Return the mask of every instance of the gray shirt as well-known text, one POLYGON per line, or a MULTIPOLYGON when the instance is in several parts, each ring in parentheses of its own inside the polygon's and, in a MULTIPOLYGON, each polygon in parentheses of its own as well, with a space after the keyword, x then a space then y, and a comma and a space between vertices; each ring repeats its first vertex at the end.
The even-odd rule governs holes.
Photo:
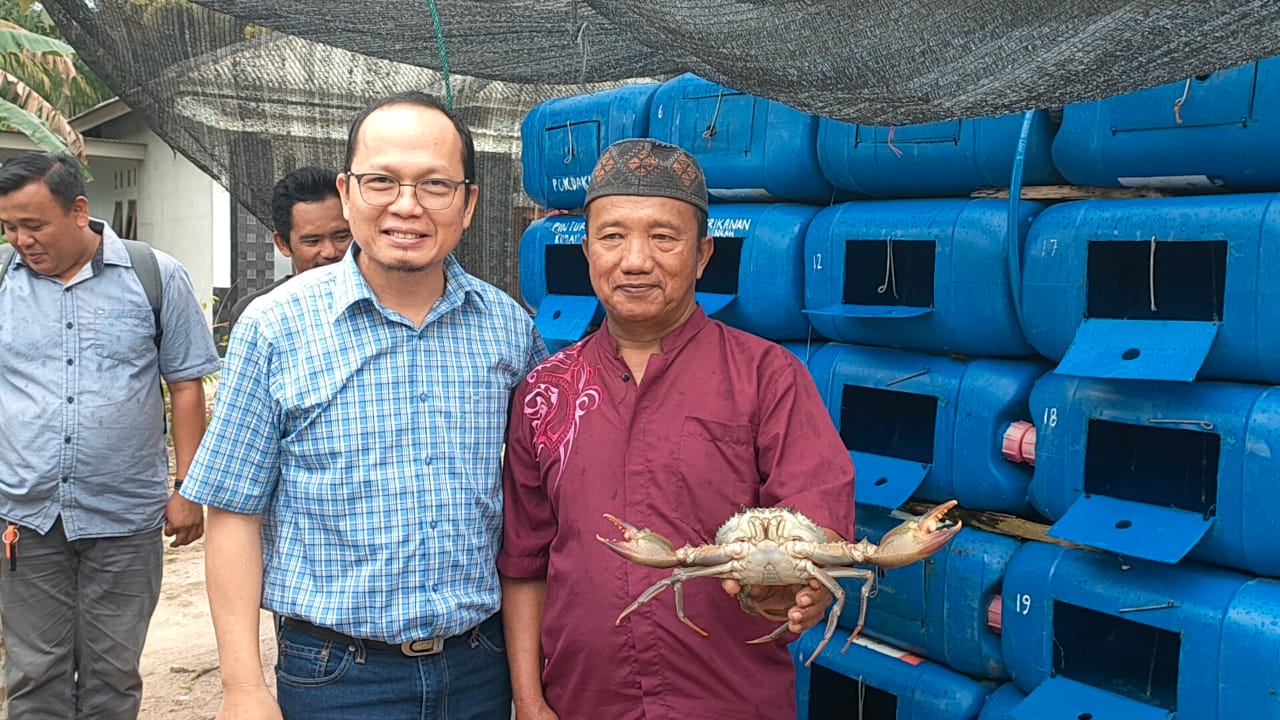
POLYGON ((46 533, 60 514, 68 539, 120 536, 160 528, 167 499, 168 462, 159 375, 169 382, 192 380, 214 373, 221 367, 206 320, 186 271, 172 256, 156 251, 163 287, 161 348, 155 348, 153 313, 120 239, 106 226, 95 258, 68 283, 32 272, 16 253, 0 288, 0 518, 46 533))

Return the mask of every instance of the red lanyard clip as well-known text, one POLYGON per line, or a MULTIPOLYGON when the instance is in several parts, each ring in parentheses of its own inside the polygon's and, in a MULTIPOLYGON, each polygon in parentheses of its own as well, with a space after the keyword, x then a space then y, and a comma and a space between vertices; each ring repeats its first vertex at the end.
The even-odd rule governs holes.
POLYGON ((13 523, 9 523, 3 532, 4 553, 9 562, 9 571, 16 571, 18 556, 18 544, 20 537, 19 529, 17 525, 13 523))

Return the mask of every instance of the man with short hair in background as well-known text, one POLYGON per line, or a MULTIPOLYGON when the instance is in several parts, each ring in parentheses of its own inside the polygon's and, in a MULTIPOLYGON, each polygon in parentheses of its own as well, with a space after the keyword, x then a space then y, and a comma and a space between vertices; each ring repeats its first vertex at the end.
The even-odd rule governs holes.
POLYGON ((337 173, 327 168, 307 165, 287 173, 275 185, 272 197, 273 242, 280 253, 291 260, 292 272, 267 286, 242 298, 235 304, 226 320, 227 334, 252 301, 270 292, 300 273, 337 262, 344 256, 351 241, 351 233, 343 211, 336 183, 337 173))

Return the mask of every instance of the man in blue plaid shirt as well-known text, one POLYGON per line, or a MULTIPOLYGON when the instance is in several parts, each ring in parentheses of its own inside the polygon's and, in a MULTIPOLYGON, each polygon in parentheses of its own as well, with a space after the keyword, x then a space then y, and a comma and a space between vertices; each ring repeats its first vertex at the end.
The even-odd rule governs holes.
POLYGON ((466 273, 451 254, 471 220, 477 203, 474 144, 466 124, 432 97, 408 92, 376 102, 354 119, 338 187, 355 242, 342 262, 308 272, 251 304, 232 332, 214 418, 181 493, 209 506, 205 573, 221 663, 223 698, 218 718, 509 718, 510 700, 495 561, 501 533, 500 456, 510 390, 547 353, 528 314, 510 297, 466 273), (259 605, 279 616, 276 702, 260 672, 259 605))

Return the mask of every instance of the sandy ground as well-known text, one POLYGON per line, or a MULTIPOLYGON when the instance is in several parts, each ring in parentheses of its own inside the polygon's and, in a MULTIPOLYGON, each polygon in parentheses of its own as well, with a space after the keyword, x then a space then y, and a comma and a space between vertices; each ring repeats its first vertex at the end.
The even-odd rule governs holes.
MULTIPOLYGON (((221 695, 216 644, 205 591, 203 557, 204 544, 201 540, 182 548, 165 548, 164 573, 160 599, 151 623, 141 663, 144 691, 139 720, 209 720, 215 716, 221 695)), ((275 643, 270 614, 263 612, 260 624, 261 650, 268 687, 274 688, 275 643)), ((211 383, 206 389, 207 411, 211 413, 217 383, 211 383)), ((6 709, 0 703, 0 720, 7 720, 6 709)), ((0 676, 0 699, 4 698, 3 680, 0 676)), ((0 660, 4 646, 0 645, 0 660)))
MULTIPOLYGON (((164 575, 159 603, 151 623, 141 663, 144 690, 139 720, 209 720, 215 716, 221 696, 220 681, 216 645, 205 592, 203 569, 203 540, 178 550, 166 547, 164 575)), ((274 688, 273 666, 275 659, 275 646, 270 615, 262 612, 260 630, 264 672, 270 687, 274 688)), ((0 705, 0 720, 7 720, 6 710, 0 705)), ((3 685, 0 681, 0 698, 4 698, 3 685)), ((4 651, 0 645, 0 659, 4 651)))
MULTIPOLYGON (((216 645, 205 592, 203 569, 203 540, 178 550, 166 547, 164 576, 159 603, 151 624, 141 664, 145 692, 139 720, 206 720, 214 717, 221 695, 216 645)), ((262 613, 260 627, 261 649, 268 685, 274 688, 272 669, 275 659, 275 645, 270 614, 262 613)))

